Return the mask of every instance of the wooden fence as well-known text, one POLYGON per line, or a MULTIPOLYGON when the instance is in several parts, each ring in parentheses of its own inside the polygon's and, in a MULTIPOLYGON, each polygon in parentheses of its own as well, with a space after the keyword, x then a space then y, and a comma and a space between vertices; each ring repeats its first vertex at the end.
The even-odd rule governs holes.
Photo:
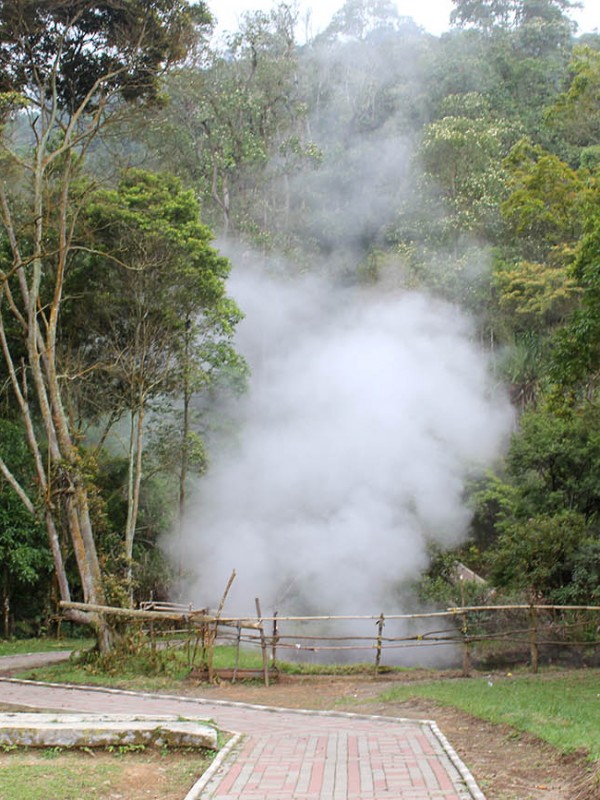
MULTIPOLYGON (((215 642, 230 644, 236 648, 235 667, 229 672, 234 682, 242 673, 239 667, 241 649, 255 647, 262 652, 262 677, 267 686, 280 661, 295 661, 309 656, 316 660, 326 657, 331 663, 350 661, 370 664, 376 674, 397 661, 397 652, 409 648, 450 648, 454 658, 461 660, 463 674, 470 674, 474 661, 479 664, 490 658, 505 657, 513 662, 527 661, 533 673, 538 671, 541 655, 561 653, 567 650, 597 654, 600 643, 600 606, 504 605, 467 606, 426 613, 332 616, 262 616, 259 599, 255 599, 255 617, 223 617, 221 607, 215 612, 172 603, 144 603, 138 610, 64 602, 63 607, 80 609, 141 622, 145 627, 150 647, 154 648, 178 635, 179 646, 187 647, 190 666, 196 667, 210 681, 214 680, 213 657, 215 642)), ((419 662, 419 654, 410 661, 419 662)))

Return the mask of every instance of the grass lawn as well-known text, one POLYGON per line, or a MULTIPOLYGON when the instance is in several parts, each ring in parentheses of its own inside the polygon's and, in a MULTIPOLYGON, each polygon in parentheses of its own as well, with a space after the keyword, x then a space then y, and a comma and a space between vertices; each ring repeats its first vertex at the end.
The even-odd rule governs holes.
MULTIPOLYGON (((93 664, 63 663, 21 671, 17 677, 42 681, 97 685, 143 691, 174 691, 174 681, 182 680, 189 675, 191 654, 186 646, 158 650, 153 660, 147 648, 142 655, 121 658, 105 663, 102 668, 93 664)), ((283 673, 308 675, 313 674, 356 675, 372 673, 374 667, 364 664, 324 665, 278 662, 278 667, 283 673)), ((236 660, 236 646, 215 646, 212 665, 215 670, 234 668, 236 660)), ((257 648, 240 650, 239 668, 261 672, 263 668, 262 654, 257 648)), ((406 671, 405 668, 387 668, 388 672, 406 671)), ((200 654, 196 653, 195 664, 200 665, 200 654)))
POLYGON ((15 800, 98 800, 106 798, 126 798, 130 800, 146 800, 150 797, 160 796, 162 800, 181 800, 211 762, 213 755, 203 751, 188 753, 171 752, 163 753, 149 749, 138 753, 108 753, 104 751, 62 751, 50 750, 19 750, 0 753, 0 797, 15 800))
MULTIPOLYGON (((16 677, 34 680, 53 682, 96 685, 140 691, 148 691, 174 693, 177 683, 187 677, 190 672, 190 654, 186 647, 158 650, 154 659, 147 649, 142 655, 122 658, 107 662, 103 669, 94 664, 79 664, 75 662, 67 662, 20 671, 16 677)), ((215 669, 234 667, 235 662, 235 647, 227 646, 219 646, 214 649, 213 665, 215 669)), ((252 650, 240 652, 239 668, 262 670, 262 656, 259 651, 252 650)), ((201 660, 197 654, 196 664, 201 660)))
POLYGON ((456 707, 472 715, 493 723, 504 723, 519 731, 528 732, 548 742, 563 752, 570 752, 581 749, 587 751, 594 760, 600 759, 600 670, 586 670, 563 673, 550 673, 533 676, 495 676, 466 679, 440 680, 424 683, 416 683, 395 687, 379 696, 378 700, 385 702, 399 702, 415 697, 429 698, 443 704, 456 707))

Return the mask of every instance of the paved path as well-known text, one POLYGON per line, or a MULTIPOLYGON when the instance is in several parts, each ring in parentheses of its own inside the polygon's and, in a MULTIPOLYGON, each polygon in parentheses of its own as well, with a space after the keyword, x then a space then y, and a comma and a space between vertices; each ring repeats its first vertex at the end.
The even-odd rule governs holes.
POLYGON ((244 734, 227 757, 217 763, 195 797, 217 800, 400 800, 485 800, 470 774, 433 723, 347 714, 272 709, 267 707, 201 699, 44 684, 0 677, 0 703, 50 710, 116 713, 201 715, 214 720, 221 729, 244 734))
POLYGON ((56 651, 13 655, 0 657, 0 674, 9 674, 27 669, 31 669, 68 660, 71 654, 71 650, 56 651))

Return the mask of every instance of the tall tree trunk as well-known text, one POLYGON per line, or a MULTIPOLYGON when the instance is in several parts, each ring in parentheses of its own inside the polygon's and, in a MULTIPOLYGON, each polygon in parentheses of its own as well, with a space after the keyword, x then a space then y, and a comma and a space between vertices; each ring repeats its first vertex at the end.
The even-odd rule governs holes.
POLYGON ((125 536, 126 578, 129 596, 130 606, 133 607, 133 547, 138 516, 142 475, 143 438, 144 418, 144 399, 141 391, 137 411, 132 411, 129 453, 128 484, 127 513, 125 536))
POLYGON ((184 357, 183 388, 183 409, 181 457, 179 481, 179 521, 180 529, 183 522, 183 518, 185 510, 186 494, 186 485, 189 462, 190 405, 191 397, 190 362, 190 349, 192 330, 191 320, 187 317, 185 324, 184 357))

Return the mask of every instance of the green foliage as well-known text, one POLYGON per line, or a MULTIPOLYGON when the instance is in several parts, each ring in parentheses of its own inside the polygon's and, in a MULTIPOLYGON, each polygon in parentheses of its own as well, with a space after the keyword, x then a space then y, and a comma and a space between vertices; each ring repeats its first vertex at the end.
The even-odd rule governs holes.
MULTIPOLYGON (((38 605, 43 592, 47 592, 51 584, 52 560, 43 524, 32 516, 14 490, 4 478, 0 476, 0 584, 2 588, 1 600, 9 608, 18 630, 21 619, 37 617, 37 623, 41 625, 41 616, 38 605)), ((33 484, 33 467, 30 454, 26 445, 24 432, 20 426, 0 418, 0 455, 12 473, 26 491, 35 491, 33 484)), ((12 632, 10 628, 2 632, 7 636, 12 632)))
POLYGON ((557 603, 594 603, 600 596, 600 574, 598 526, 600 507, 600 418, 596 405, 560 414, 533 408, 522 414, 520 429, 513 437, 508 455, 504 477, 492 476, 479 486, 471 497, 475 512, 473 531, 483 548, 485 569, 494 585, 505 590, 525 592, 529 597, 557 603))
POLYGON ((524 138, 514 146, 506 160, 505 165, 510 175, 509 185, 510 195, 502 205, 502 215, 510 230, 518 236, 519 248, 526 259, 545 258, 552 249, 573 245, 582 233, 582 221, 581 214, 585 185, 581 177, 559 158, 524 138))
POLYGON ((525 330, 516 332, 512 343, 497 361, 497 373, 508 385, 511 398, 516 407, 520 409, 525 409, 536 404, 542 395, 548 382, 547 374, 548 370, 549 350, 544 331, 540 332, 535 330, 525 330))
POLYGON ((600 542, 598 525, 600 506, 600 418, 596 404, 557 413, 538 407, 532 401, 521 415, 519 429, 513 436, 505 465, 469 486, 469 502, 473 511, 470 548, 443 555, 429 576, 428 591, 448 591, 448 569, 454 559, 459 559, 489 579, 491 584, 504 592, 521 594, 526 598, 561 604, 594 604, 600 596, 600 542))
MULTIPOLYGON (((228 275, 229 263, 210 246, 212 235, 209 229, 200 222, 198 203, 192 191, 183 189, 179 179, 165 174, 160 175, 133 168, 124 174, 117 190, 98 192, 89 203, 87 211, 87 223, 88 235, 107 260, 98 271, 108 273, 108 279, 121 280, 121 285, 127 286, 127 272, 132 270, 156 276, 160 283, 157 288, 164 294, 165 300, 172 300, 183 307, 180 315, 182 319, 199 305, 212 306, 224 297, 222 280, 228 275)), ((165 313, 173 315, 174 309, 168 305, 165 313)), ((106 300, 107 285, 101 300, 106 300)))
POLYGON ((462 81, 462 91, 479 91, 490 99, 490 105, 496 115, 520 125, 523 132, 544 143, 549 139, 544 123, 544 107, 553 101, 563 78, 573 42, 572 25, 562 12, 568 8, 568 4, 551 0, 531 1, 523 0, 455 0, 455 10, 451 17, 464 29, 453 33, 456 41, 446 40, 456 51, 443 53, 452 68, 440 76, 443 86, 452 85, 452 92, 457 92, 457 81, 462 81))
POLYGON ((472 605, 476 606, 484 604, 489 601, 490 591, 489 585, 480 582, 460 579, 457 568, 459 561, 466 564, 471 568, 477 568, 481 556, 474 545, 454 551, 446 551, 433 554, 431 564, 427 572, 421 579, 417 587, 419 601, 429 606, 433 604, 437 607, 449 608, 472 605))
POLYGON ((99 4, 80 0, 66 3, 49 0, 42 2, 11 0, 0 6, 0 91, 28 94, 36 105, 44 99, 31 88, 33 83, 49 92, 55 86, 60 106, 72 112, 89 97, 95 104, 106 89, 117 91, 128 100, 157 100, 159 93, 158 75, 165 65, 182 59, 194 34, 194 22, 209 22, 204 4, 193 10, 185 0, 148 0, 126 3, 110 1, 99 4))
POLYGON ((569 81, 567 90, 558 96, 547 112, 547 118, 550 124, 556 127, 570 143, 583 147, 596 145, 600 136, 600 108, 598 99, 600 88, 600 52, 588 46, 574 47, 572 59, 568 66, 569 81))
POLYGON ((583 605, 587 604, 600 605, 600 540, 597 527, 592 536, 588 534, 583 536, 570 560, 571 575, 570 580, 559 587, 552 593, 557 604, 576 605, 583 605))
POLYGON ((557 335, 552 376, 557 382, 559 390, 573 392, 581 388, 589 395, 593 388, 600 365, 600 195, 596 186, 592 199, 586 207, 585 232, 578 246, 575 262, 575 275, 582 290, 582 300, 580 308, 574 313, 568 323, 557 335))
MULTIPOLYGON (((25 425, 43 508, 60 596, 66 600, 82 591, 85 600, 102 604, 106 600, 90 510, 96 499, 80 438, 81 406, 72 405, 65 386, 77 386, 79 376, 94 369, 93 354, 79 351, 80 364, 68 360, 68 337, 57 347, 59 327, 64 332, 63 302, 73 264, 89 259, 91 249, 74 246, 89 180, 81 180, 88 154, 114 119, 125 115, 128 106, 153 106, 161 100, 160 77, 168 66, 183 59, 196 39, 196 26, 210 22, 204 4, 193 9, 185 0, 160 0, 94 3, 87 0, 69 2, 17 0, 0 4, 0 91, 3 95, 2 146, 3 175, 1 211, 2 241, 0 312, 3 362, 2 387, 11 396, 25 425), (72 582, 68 562, 75 564, 78 577, 72 582)), ((95 626, 100 647, 110 648, 112 631, 103 618, 70 609, 69 614, 95 626)), ((16 492, 33 515, 35 507, 18 488, 16 492)))
MULTIPOLYGON (((493 583, 500 587, 525 591, 533 601, 556 602, 561 596, 563 587, 573 582, 575 564, 589 538, 585 518, 582 514, 571 511, 562 511, 555 514, 538 514, 528 519, 505 523, 495 548, 490 554, 490 572, 493 583)), ((585 599, 591 602, 600 589, 596 585, 591 597, 585 599)))
MULTIPOLYGON (((494 545, 498 532, 498 525, 513 513, 518 497, 518 489, 510 483, 492 472, 490 472, 468 487, 468 495, 469 505, 473 513, 471 528, 472 539, 480 554, 494 545)), ((473 568, 478 568, 473 564, 473 568)))
POLYGON ((329 25, 321 36, 325 39, 333 39, 340 36, 354 38, 358 40, 362 40, 375 31, 395 29, 402 22, 395 4, 389 0, 347 0, 344 4, 333 16, 329 25))
POLYGON ((504 123, 491 121, 488 117, 446 116, 426 126, 420 150, 426 178, 434 181, 441 188, 455 218, 454 225, 459 231, 491 235, 495 227, 499 203, 503 195, 505 179, 500 164, 507 151, 507 143, 510 139, 510 129, 504 123))
POLYGON ((518 261, 518 262, 498 264, 494 275, 495 283, 499 293, 498 300, 499 309, 510 317, 512 326, 515 331, 548 331, 565 322, 576 306, 581 290, 569 267, 551 265, 542 262, 518 261))
POLYGON ((33 586, 43 575, 47 576, 51 568, 51 561, 43 528, 33 520, 15 495, 5 496, 12 490, 4 488, 0 497, 0 560, 3 565, 5 588, 12 583, 33 586))
POLYGON ((173 74, 166 85, 171 105, 156 116, 146 133, 146 139, 160 156, 160 162, 192 186, 202 199, 204 215, 213 227, 220 227, 226 235, 241 229, 248 233, 256 224, 261 231, 264 227, 264 209, 268 208, 274 222, 287 206, 271 196, 273 176, 290 175, 319 162, 320 150, 306 133, 306 106, 298 94, 294 32, 297 16, 290 5, 281 4, 268 13, 259 11, 243 15, 240 30, 228 37, 223 49, 205 53, 202 71, 191 65, 173 74), (277 160, 269 165, 271 155, 277 160))
POLYGON ((590 521, 596 518, 600 511, 600 409, 594 404, 580 410, 557 414, 547 411, 529 411, 522 417, 520 432, 513 437, 508 458, 509 473, 519 489, 520 498, 517 513, 522 519, 540 513, 557 513, 563 510, 571 510, 581 514, 590 521))
POLYGON ((453 0, 454 9, 451 15, 452 23, 460 25, 471 25, 486 30, 497 28, 523 27, 535 20, 540 20, 548 24, 564 22, 563 12, 575 5, 569 0, 453 0))

